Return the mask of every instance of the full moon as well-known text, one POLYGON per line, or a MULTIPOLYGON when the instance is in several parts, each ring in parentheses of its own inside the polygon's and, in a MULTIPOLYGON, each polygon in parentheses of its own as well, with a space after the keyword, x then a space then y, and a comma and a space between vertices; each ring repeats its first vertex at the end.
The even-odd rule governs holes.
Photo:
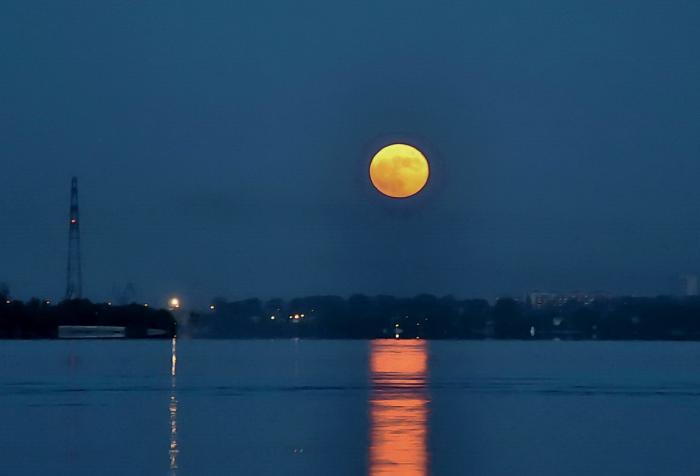
POLYGON ((370 165, 370 179, 377 190, 383 194, 395 198, 405 198, 417 194, 426 185, 429 175, 429 164, 423 153, 415 147, 405 144, 391 144, 378 151, 373 158, 370 165))

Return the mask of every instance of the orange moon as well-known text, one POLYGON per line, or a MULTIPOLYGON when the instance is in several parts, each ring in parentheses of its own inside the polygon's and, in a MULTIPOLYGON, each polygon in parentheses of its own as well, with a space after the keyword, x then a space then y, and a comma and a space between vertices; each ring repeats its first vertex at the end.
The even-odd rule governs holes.
POLYGON ((410 145, 397 143, 386 146, 377 152, 371 162, 369 172, 372 183, 377 190, 387 196, 394 198, 405 198, 416 194, 423 189, 427 182, 429 175, 429 164, 424 154, 416 148, 410 145))

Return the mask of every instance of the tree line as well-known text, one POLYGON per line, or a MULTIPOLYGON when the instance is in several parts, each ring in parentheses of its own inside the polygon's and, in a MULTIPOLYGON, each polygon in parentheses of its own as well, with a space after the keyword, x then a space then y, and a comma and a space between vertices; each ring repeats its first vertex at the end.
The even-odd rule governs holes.
POLYGON ((126 336, 135 338, 146 337, 149 329, 166 330, 165 336, 179 335, 212 338, 334 338, 357 339, 391 338, 458 339, 489 339, 700 340, 700 297, 623 297, 603 298, 585 302, 571 300, 541 307, 511 298, 501 298, 492 303, 484 299, 457 299, 451 296, 440 297, 424 294, 409 298, 400 298, 386 295, 370 296, 357 294, 346 298, 338 296, 312 296, 288 300, 276 299, 265 300, 251 299, 232 301, 216 299, 209 310, 189 313, 178 312, 176 316, 166 310, 149 308, 138 304, 118 306, 81 300, 64 301, 54 305, 46 301, 34 299, 24 302, 12 300, 0 291, 0 338, 56 338, 59 326, 125 326, 126 336))
POLYGON ((182 333, 195 337, 234 338, 348 338, 355 339, 388 338, 461 339, 515 339, 700 340, 700 298, 648 297, 614 297, 585 302, 573 300, 543 307, 535 307, 526 302, 504 297, 491 303, 483 299, 460 300, 450 296, 440 297, 424 294, 412 298, 354 295, 346 299, 338 296, 313 296, 288 300, 276 299, 267 300, 251 299, 232 301, 216 299, 208 311, 191 313, 183 324, 182 333))
POLYGON ((176 322, 172 314, 165 310, 154 309, 135 304, 124 306, 112 306, 106 303, 93 303, 87 300, 67 300, 54 305, 45 300, 33 299, 26 302, 10 299, 5 295, 0 295, 0 338, 16 338, 20 339, 57 338, 59 326, 115 326, 124 327, 126 338, 147 338, 149 329, 156 329, 165 331, 162 337, 174 336, 176 332, 176 322))

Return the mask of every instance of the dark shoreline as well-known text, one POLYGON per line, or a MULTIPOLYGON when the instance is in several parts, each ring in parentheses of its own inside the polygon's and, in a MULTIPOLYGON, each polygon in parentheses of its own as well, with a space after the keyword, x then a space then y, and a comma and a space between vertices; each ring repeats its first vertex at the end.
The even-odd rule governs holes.
POLYGON ((700 341, 700 297, 616 297, 582 301, 571 300, 543 306, 507 298, 497 300, 493 305, 482 299, 459 300, 449 296, 440 298, 430 295, 420 295, 413 298, 354 295, 347 299, 336 296, 314 296, 289 300, 273 299, 265 302, 255 299, 236 301, 215 300, 207 312, 170 311, 137 304, 119 306, 82 300, 64 301, 55 305, 35 299, 25 302, 8 299, 0 300, 0 339, 117 338, 127 339, 190 338, 229 339, 338 339, 343 340, 396 339, 459 340, 469 341, 492 340, 544 341, 551 340, 582 341, 700 341))
POLYGON ((176 335, 177 324, 173 315, 167 310, 149 308, 142 305, 113 306, 108 303, 93 303, 87 300, 71 300, 52 305, 48 302, 35 299, 25 302, 7 299, 0 301, 0 339, 53 339, 76 338, 61 336, 61 329, 75 328, 80 329, 93 328, 115 330, 123 337, 100 337, 98 332, 90 339, 99 338, 113 340, 117 338, 149 338, 170 338, 176 335))
POLYGON ((460 300, 450 296, 440 297, 424 294, 412 298, 354 295, 347 299, 337 296, 314 296, 289 300, 274 299, 266 301, 255 299, 236 301, 215 300, 208 311, 191 313, 186 316, 178 316, 180 335, 189 337, 220 338, 283 338, 366 339, 389 338, 443 340, 556 340, 639 341, 700 341, 700 298, 655 297, 584 297, 557 301, 546 304, 503 298, 492 304, 483 299, 460 300))

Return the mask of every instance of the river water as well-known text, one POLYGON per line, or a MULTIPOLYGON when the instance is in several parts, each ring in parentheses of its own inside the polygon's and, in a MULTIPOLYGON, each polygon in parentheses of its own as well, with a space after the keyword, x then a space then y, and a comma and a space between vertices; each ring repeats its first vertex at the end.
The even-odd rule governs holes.
POLYGON ((700 343, 435 341, 195 340, 172 341, 0 341, 0 475, 70 474, 75 475, 405 475, 687 475, 700 473, 700 441, 696 436, 700 423, 700 343))

